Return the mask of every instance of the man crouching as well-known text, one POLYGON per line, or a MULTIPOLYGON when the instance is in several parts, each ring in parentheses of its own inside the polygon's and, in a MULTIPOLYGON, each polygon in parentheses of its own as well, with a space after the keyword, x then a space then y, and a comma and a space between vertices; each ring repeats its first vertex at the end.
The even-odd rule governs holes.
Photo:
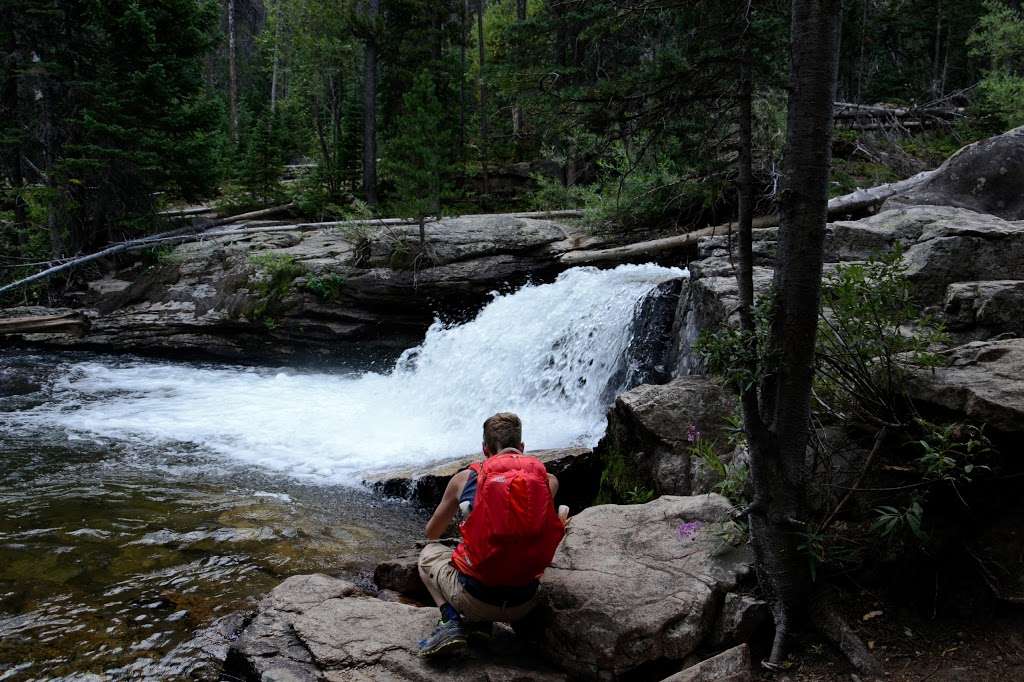
POLYGON ((452 477, 439 504, 425 528, 428 540, 437 540, 446 531, 460 505, 467 516, 460 526, 462 541, 454 551, 439 543, 429 543, 421 552, 418 563, 420 576, 441 612, 441 621, 431 635, 420 642, 419 651, 425 657, 465 649, 467 642, 467 628, 489 627, 494 622, 514 622, 526 616, 535 605, 539 581, 565 532, 553 502, 559 484, 538 459, 523 454, 521 419, 513 413, 499 413, 485 420, 483 427, 483 459, 452 477))

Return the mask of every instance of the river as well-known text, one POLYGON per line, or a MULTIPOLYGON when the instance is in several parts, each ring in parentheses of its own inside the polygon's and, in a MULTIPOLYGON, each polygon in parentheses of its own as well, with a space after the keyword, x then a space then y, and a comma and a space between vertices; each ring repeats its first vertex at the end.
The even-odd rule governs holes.
POLYGON ((316 570, 367 583, 374 564, 410 546, 421 534, 423 514, 402 502, 377 499, 360 484, 375 472, 426 464, 479 450, 481 421, 498 410, 515 410, 524 420, 524 439, 530 449, 595 444, 603 432, 608 396, 620 387, 634 312, 644 295, 660 282, 686 274, 684 270, 632 265, 609 270, 577 267, 553 282, 497 296, 471 321, 458 326, 432 325, 421 345, 405 352, 387 371, 343 366, 311 368, 249 367, 80 353, 5 352, 0 360, 9 384, 0 390, 0 680, 90 675, 134 679, 216 675, 215 630, 286 576, 316 570))

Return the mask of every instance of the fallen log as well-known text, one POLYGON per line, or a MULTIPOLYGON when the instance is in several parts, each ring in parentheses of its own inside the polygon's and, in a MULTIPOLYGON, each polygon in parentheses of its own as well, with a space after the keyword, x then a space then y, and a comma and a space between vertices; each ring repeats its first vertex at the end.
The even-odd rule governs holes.
MULTIPOLYGON (((567 252, 558 258, 563 265, 572 266, 602 263, 616 263, 661 256, 692 247, 702 238, 731 232, 736 223, 732 222, 700 229, 680 235, 668 237, 601 250, 577 250, 567 252)), ((828 201, 828 213, 830 217, 839 217, 875 208, 891 196, 910 189, 924 182, 943 167, 945 163, 939 169, 924 171, 907 179, 866 189, 859 189, 852 193, 828 201)), ((776 214, 754 218, 753 228, 757 229, 776 226, 781 218, 776 214)))
POLYGON ((79 313, 75 312, 64 313, 65 314, 39 316, 16 317, 0 319, 0 336, 14 334, 69 333, 79 336, 88 331, 90 324, 89 320, 79 313))
MULTIPOLYGON (((682 250, 696 244, 698 240, 704 237, 729 233, 737 223, 733 222, 699 229, 685 234, 600 250, 578 250, 566 252, 559 257, 561 265, 572 266, 614 262, 624 262, 651 257, 663 256, 667 253, 682 250)), ((777 216, 769 216, 754 219, 754 228, 770 227, 778 222, 777 216)))

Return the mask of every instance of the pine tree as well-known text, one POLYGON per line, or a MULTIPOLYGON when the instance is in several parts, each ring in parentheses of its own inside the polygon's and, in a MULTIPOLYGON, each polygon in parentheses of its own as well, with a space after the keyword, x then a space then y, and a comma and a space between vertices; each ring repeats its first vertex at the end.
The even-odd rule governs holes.
POLYGON ((278 186, 283 170, 283 163, 278 116, 270 112, 266 112, 257 118, 255 125, 250 132, 246 151, 240 167, 239 180, 252 199, 258 202, 269 202, 275 199, 278 193, 278 186))
POLYGON ((403 108, 396 121, 394 137, 390 141, 386 158, 388 171, 393 184, 396 197, 392 203, 398 213, 419 222, 421 247, 425 242, 425 222, 428 217, 440 215, 442 196, 447 185, 445 178, 448 169, 445 159, 446 146, 441 125, 443 111, 429 72, 424 70, 416 78, 403 100, 403 108))

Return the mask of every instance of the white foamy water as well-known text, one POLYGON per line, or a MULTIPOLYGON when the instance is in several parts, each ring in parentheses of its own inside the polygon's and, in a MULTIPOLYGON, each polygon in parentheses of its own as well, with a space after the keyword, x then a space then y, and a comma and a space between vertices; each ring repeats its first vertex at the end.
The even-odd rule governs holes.
POLYGON ((577 268, 563 273, 555 283, 525 287, 512 294, 497 296, 470 322, 454 327, 432 326, 421 345, 404 353, 391 373, 336 374, 147 362, 110 363, 90 362, 72 363, 53 389, 53 400, 33 409, 0 416, 0 427, 60 428, 76 438, 110 440, 142 448, 188 445, 235 463, 266 468, 317 481, 357 484, 368 472, 429 462, 479 451, 482 420, 498 411, 516 411, 524 421, 524 440, 530 449, 594 444, 604 431, 606 406, 602 396, 619 367, 628 344, 634 307, 657 283, 687 274, 684 270, 647 265, 625 265, 612 270, 577 268))

